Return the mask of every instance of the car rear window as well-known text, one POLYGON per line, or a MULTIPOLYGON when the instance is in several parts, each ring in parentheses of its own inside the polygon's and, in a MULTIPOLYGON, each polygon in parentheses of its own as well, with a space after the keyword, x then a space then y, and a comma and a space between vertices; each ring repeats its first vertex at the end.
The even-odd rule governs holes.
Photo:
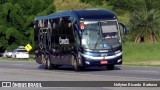
POLYGON ((7 50, 7 52, 12 52, 12 50, 7 50))
POLYGON ((28 52, 25 50, 19 50, 16 52, 28 52))

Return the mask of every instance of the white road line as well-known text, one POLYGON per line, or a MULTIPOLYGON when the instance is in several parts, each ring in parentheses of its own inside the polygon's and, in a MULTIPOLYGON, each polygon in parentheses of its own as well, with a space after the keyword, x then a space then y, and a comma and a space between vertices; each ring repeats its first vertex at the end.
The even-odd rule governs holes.
POLYGON ((10 65, 18 66, 22 66, 24 64, 12 64, 10 65))

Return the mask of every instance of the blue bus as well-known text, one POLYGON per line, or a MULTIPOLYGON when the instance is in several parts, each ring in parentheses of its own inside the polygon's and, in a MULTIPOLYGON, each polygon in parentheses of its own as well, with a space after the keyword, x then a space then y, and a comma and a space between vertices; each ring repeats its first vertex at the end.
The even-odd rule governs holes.
POLYGON ((55 13, 45 16, 40 16, 35 18, 34 22, 34 26, 35 30, 34 29, 35 51, 35 58, 37 63, 42 64, 43 64, 46 69, 50 69, 57 68, 63 65, 70 65, 74 66, 74 70, 77 71, 85 69, 85 67, 94 66, 105 66, 109 70, 113 70, 116 64, 122 64, 122 46, 121 35, 125 35, 126 33, 126 28, 124 24, 118 22, 116 15, 111 11, 104 9, 80 9, 78 10, 71 10, 55 13), (119 30, 121 26, 122 30, 119 30))

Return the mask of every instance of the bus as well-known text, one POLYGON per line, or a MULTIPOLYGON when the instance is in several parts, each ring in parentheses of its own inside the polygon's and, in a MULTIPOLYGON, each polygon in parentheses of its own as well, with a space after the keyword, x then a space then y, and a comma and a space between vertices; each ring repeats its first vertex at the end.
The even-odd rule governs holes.
POLYGON ((71 65, 73 66, 75 71, 85 70, 85 67, 96 66, 104 66, 109 70, 113 70, 115 66, 115 65, 119 65, 122 64, 122 42, 121 37, 126 34, 127 31, 125 25, 119 22, 116 16, 112 11, 105 9, 79 9, 77 10, 69 10, 51 14, 44 16, 39 16, 35 18, 34 22, 34 26, 35 54, 36 63, 43 64, 45 69, 52 69, 57 68, 63 65, 71 65))

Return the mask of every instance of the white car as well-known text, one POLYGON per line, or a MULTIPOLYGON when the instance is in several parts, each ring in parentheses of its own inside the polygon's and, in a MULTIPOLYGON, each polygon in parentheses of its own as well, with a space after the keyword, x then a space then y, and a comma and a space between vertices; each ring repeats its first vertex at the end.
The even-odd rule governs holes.
POLYGON ((25 47, 23 46, 18 46, 17 50, 18 49, 25 49, 25 47))
POLYGON ((24 59, 28 59, 29 57, 29 53, 24 49, 15 49, 12 54, 12 58, 16 58, 20 59, 20 58, 24 59))
POLYGON ((3 57, 11 58, 12 54, 12 51, 10 50, 5 50, 4 54, 3 52, 3 57))

